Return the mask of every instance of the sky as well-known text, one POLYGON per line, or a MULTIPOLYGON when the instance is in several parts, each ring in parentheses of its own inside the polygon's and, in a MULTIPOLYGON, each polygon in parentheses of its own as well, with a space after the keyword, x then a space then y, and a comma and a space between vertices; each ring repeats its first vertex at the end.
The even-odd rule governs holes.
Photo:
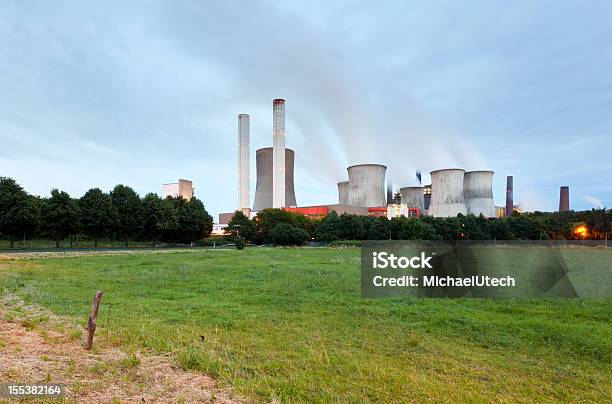
POLYGON ((161 185, 182 178, 193 180, 197 195, 213 215, 237 208, 237 114, 251 114, 251 202, 255 191, 255 149, 272 146, 272 99, 286 98, 286 145, 295 150, 295 188, 298 206, 337 202, 336 182, 347 179, 346 166, 362 163, 386 164, 388 179, 397 188, 416 184, 414 170, 421 170, 426 183, 431 170, 450 167, 495 171, 493 192, 497 205, 504 205, 506 175, 514 175, 515 202, 527 210, 557 210, 560 185, 569 185, 572 209, 612 208, 612 3, 605 1, 428 1, 289 1, 119 1, 115 2, 45 1, 4 1, 0 10, 0 175, 14 178, 31 193, 46 196, 56 187, 78 197, 94 186, 109 192, 116 184, 128 184, 143 196, 149 192, 161 193, 161 185))

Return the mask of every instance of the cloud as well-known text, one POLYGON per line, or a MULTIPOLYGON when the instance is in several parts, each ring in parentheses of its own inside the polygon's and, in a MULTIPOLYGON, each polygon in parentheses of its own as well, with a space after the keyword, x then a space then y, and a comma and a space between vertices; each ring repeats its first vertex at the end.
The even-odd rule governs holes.
POLYGON ((235 201, 236 115, 243 112, 251 113, 253 174, 256 148, 271 146, 272 98, 287 99, 287 145, 296 151, 296 190, 298 203, 319 203, 319 196, 336 194, 336 182, 346 177, 347 165, 369 162, 386 164, 395 187, 414 184, 414 170, 421 169, 427 183, 429 170, 452 166, 495 170, 495 196, 503 200, 505 175, 515 175, 516 196, 525 194, 525 204, 539 210, 555 208, 559 185, 570 184, 577 208, 591 206, 583 196, 596 193, 603 201, 612 199, 611 176, 605 165, 612 127, 608 112, 612 106, 612 46, 607 39, 612 35, 604 3, 592 8, 569 4, 446 3, 428 4, 349 2, 184 2, 117 3, 100 5, 75 3, 26 5, 20 2, 6 3, 0 16, 0 173, 18 178, 30 191, 43 194, 55 186, 79 194, 94 184, 113 182, 129 183, 141 192, 158 191, 161 184, 182 177, 192 179, 211 212, 233 210, 235 201), (82 166, 87 175, 66 175, 82 166))

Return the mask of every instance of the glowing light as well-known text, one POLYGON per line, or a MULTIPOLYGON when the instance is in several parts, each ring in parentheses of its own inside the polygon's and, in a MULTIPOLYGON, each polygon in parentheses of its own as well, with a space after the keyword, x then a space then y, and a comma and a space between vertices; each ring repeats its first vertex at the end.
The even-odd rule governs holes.
POLYGON ((573 231, 574 234, 579 237, 584 238, 588 237, 588 228, 584 225, 580 225, 576 227, 575 227, 573 231))

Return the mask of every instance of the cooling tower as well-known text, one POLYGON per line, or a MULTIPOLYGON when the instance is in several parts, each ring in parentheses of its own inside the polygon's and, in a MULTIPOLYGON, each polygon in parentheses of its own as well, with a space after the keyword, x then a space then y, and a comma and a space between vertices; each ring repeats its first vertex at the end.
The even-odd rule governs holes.
POLYGON ((286 166, 285 145, 285 100, 281 99, 273 99, 273 165, 272 169, 273 181, 273 207, 280 208, 291 205, 286 199, 286 166))
POLYGON ((340 204, 344 204, 344 205, 348 204, 349 186, 349 182, 347 181, 337 182, 338 190, 338 203, 340 204))
MULTIPOLYGON (((259 211, 264 209, 273 207, 273 180, 272 176, 273 170, 273 148, 269 147, 256 150, 256 168, 257 174, 256 187, 253 211, 259 211)), ((286 168, 285 185, 285 196, 286 206, 297 206, 294 188, 294 151, 290 149, 285 149, 285 164, 286 168)))
POLYGON ((505 216, 511 216, 513 212, 514 208, 513 203, 513 176, 507 176, 506 200, 505 211, 505 216))
POLYGON ((560 189, 559 211, 560 212, 570 211, 569 210, 569 186, 561 186, 560 189))
POLYGON ((248 114, 239 114, 238 117, 238 209, 242 210, 250 207, 250 191, 249 187, 250 177, 249 142, 250 144, 250 119, 248 114))
POLYGON ((406 205, 410 208, 414 207, 419 208, 422 214, 424 214, 425 207, 424 188, 419 186, 412 187, 404 187, 400 188, 401 198, 401 204, 406 205))
POLYGON ((465 171, 462 169, 444 169, 431 172, 432 187, 431 202, 429 207, 428 214, 437 217, 455 217, 460 213, 464 215, 467 213, 463 190, 464 175, 465 171))
POLYGON ((386 205, 385 182, 386 166, 375 164, 364 164, 348 167, 349 186, 348 205, 364 207, 380 207, 386 205))
POLYGON ((477 216, 481 214, 486 218, 492 218, 496 217, 496 210, 492 191, 493 171, 473 171, 465 173, 463 184, 465 201, 467 213, 477 216))

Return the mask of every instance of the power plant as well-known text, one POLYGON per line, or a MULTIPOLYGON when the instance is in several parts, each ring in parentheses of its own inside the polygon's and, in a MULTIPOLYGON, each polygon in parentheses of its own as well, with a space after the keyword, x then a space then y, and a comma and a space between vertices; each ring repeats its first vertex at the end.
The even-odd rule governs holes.
POLYGON ((385 176, 387 167, 379 164, 362 164, 360 165, 354 165, 347 168, 349 180, 348 204, 353 206, 366 207, 378 207, 386 205, 385 180, 385 176))
POLYGON ((337 183, 338 191, 338 203, 341 204, 348 204, 349 186, 349 181, 342 181, 337 183))
MULTIPOLYGON (((272 147, 259 148, 256 152, 256 185, 252 211, 250 205, 250 114, 238 114, 238 185, 237 208, 252 217, 255 213, 267 208, 278 208, 301 213, 316 218, 322 218, 329 212, 392 217, 400 216, 417 217, 423 215, 438 217, 455 217, 459 214, 471 214, 488 218, 510 216, 518 207, 514 205, 513 176, 507 176, 505 206, 495 207, 493 195, 493 182, 494 172, 487 170, 469 171, 459 168, 438 169, 430 172, 431 184, 423 184, 420 170, 416 171, 416 185, 399 187, 399 193, 395 193, 393 185, 386 176, 387 166, 380 164, 358 164, 347 167, 348 181, 337 182, 338 204, 298 207, 294 187, 295 152, 285 147, 286 136, 285 125, 285 99, 278 98, 273 100, 272 127, 272 147)), ((563 185, 560 189, 559 212, 569 211, 569 187, 563 185)), ((234 215, 230 212, 220 214, 220 224, 226 223, 234 215)))
MULTIPOLYGON (((253 211, 259 211, 268 208, 273 208, 274 204, 273 200, 274 196, 273 174, 274 170, 273 163, 273 148, 269 147, 256 150, 256 166, 257 178, 253 211)), ((290 149, 285 149, 285 157, 283 166, 287 168, 284 176, 283 174, 284 184, 283 188, 284 194, 282 199, 286 202, 286 206, 297 206, 294 188, 294 151, 290 149)))
POLYGON ((420 209, 421 212, 425 212, 425 202, 424 187, 420 186, 414 186, 412 187, 404 187, 400 188, 401 200, 401 204, 420 209))
POLYGON ((435 170, 430 173, 432 182, 431 187, 432 192, 431 201, 429 208, 429 215, 437 217, 454 217, 460 214, 467 215, 464 193, 464 178, 465 170, 453 168, 455 169, 447 169, 435 170))
POLYGON ((493 196, 492 186, 494 171, 471 171, 464 174, 464 183, 463 187, 467 213, 477 216, 482 215, 486 218, 492 218, 496 217, 496 209, 493 196))

